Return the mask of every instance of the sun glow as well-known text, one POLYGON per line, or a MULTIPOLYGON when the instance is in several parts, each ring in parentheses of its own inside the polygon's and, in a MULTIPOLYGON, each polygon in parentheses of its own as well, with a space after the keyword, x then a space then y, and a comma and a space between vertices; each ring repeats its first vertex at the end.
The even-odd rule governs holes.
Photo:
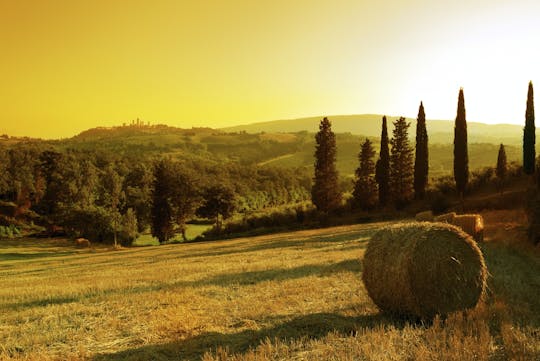
POLYGON ((0 42, 3 52, 0 62, 0 133, 49 137, 69 136, 88 127, 120 124, 135 118, 184 127, 199 126, 219 127, 258 121, 316 115, 376 113, 416 116, 419 102, 423 99, 428 119, 454 119, 459 88, 464 87, 468 119, 472 121, 523 124, 527 82, 540 80, 540 48, 536 45, 540 35, 540 4, 535 1, 478 0, 465 2, 416 0, 410 1, 277 1, 265 3, 248 1, 215 1, 199 2, 177 1, 96 1, 91 3, 64 1, 21 1, 0 3, 0 42))

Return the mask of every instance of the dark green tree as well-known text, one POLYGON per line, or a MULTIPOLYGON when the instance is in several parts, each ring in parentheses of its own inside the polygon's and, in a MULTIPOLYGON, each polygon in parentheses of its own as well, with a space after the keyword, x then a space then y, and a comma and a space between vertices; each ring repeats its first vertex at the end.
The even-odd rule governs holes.
POLYGON ((390 162, 389 143, 387 127, 387 120, 385 115, 382 120, 381 142, 380 145, 379 159, 377 160, 375 174, 375 178, 378 185, 379 203, 381 206, 385 206, 387 204, 390 194, 390 188, 389 184, 390 174, 390 162))
POLYGON ((199 191, 196 186, 195 175, 185 167, 179 163, 174 163, 173 172, 173 184, 171 190, 171 198, 173 214, 173 218, 176 224, 178 230, 181 234, 184 241, 187 241, 186 232, 186 225, 189 220, 195 216, 196 210, 200 204, 199 191))
POLYGON ((172 194, 171 190, 173 186, 174 179, 173 172, 173 166, 171 161, 167 159, 162 159, 155 164, 154 169, 154 177, 152 195, 151 224, 151 234, 158 239, 160 243, 164 243, 171 239, 174 235, 174 215, 172 203, 172 194))
POLYGON ((535 126, 534 103, 533 85, 531 80, 531 82, 529 82, 527 99, 525 119, 525 123, 523 141, 523 169, 526 174, 530 175, 534 174, 535 170, 535 126))
POLYGON ((426 126, 425 112, 424 111, 423 103, 421 102, 419 109, 417 121, 416 132, 415 162, 414 165, 414 193, 416 199, 423 199, 425 195, 425 190, 427 186, 429 166, 428 149, 428 138, 426 126))
POLYGON ((109 213, 113 230, 113 237, 114 245, 118 246, 118 232, 120 231, 122 220, 122 216, 120 209, 125 199, 125 194, 123 190, 123 178, 115 169, 114 164, 109 164, 102 175, 101 180, 101 186, 100 203, 109 213))
POLYGON ((391 146, 390 163, 390 177, 389 181, 392 200, 398 209, 403 207, 410 202, 413 196, 413 150, 408 139, 408 129, 410 125, 403 116, 394 122, 393 136, 390 142, 391 146))
POLYGON ((338 173, 336 167, 336 139, 331 127, 331 123, 326 117, 320 122, 319 131, 315 137, 316 142, 315 161, 315 170, 314 183, 312 189, 312 201, 319 211, 327 213, 339 207, 341 203, 342 195, 339 189, 338 182, 338 173))
POLYGON ((377 184, 374 178, 375 166, 373 159, 375 152, 369 139, 366 139, 361 148, 361 152, 359 154, 359 167, 357 168, 355 173, 356 177, 354 184, 353 197, 353 206, 357 208, 368 210, 373 209, 377 203, 377 184))
POLYGON ((201 217, 205 218, 212 219, 218 232, 221 230, 222 222, 232 216, 234 212, 236 203, 236 199, 234 191, 231 188, 221 184, 211 186, 203 190, 202 195, 202 204, 197 210, 196 214, 201 217))
POLYGON ((499 188, 502 193, 504 184, 507 171, 507 159, 504 146, 501 142, 500 147, 498 153, 497 163, 496 170, 496 175, 498 179, 499 187, 499 188))
POLYGON ((456 189, 463 203, 463 198, 468 182, 469 173, 468 164, 468 152, 467 131, 466 114, 463 90, 462 87, 459 92, 457 112, 455 123, 454 150, 454 177, 456 185, 456 189))

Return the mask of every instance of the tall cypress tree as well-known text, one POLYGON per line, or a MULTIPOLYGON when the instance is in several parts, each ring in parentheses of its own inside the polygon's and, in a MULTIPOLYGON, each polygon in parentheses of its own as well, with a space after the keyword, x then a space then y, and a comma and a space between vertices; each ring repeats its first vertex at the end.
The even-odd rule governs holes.
POLYGON ((379 199, 379 205, 384 206, 388 203, 390 188, 389 186, 390 170, 389 139, 388 140, 387 121, 386 116, 383 116, 382 123, 381 140, 380 147, 379 158, 376 164, 375 177, 376 181, 378 185, 379 199))
POLYGON ((341 203, 342 196, 338 186, 338 173, 336 167, 336 139, 331 127, 331 123, 326 117, 320 122, 319 131, 315 137, 316 142, 315 161, 315 170, 314 183, 312 189, 312 201, 319 211, 327 213, 339 207, 341 203))
POLYGON ((498 179, 499 187, 499 188, 502 194, 505 179, 507 171, 507 158, 504 146, 501 142, 498 154, 496 169, 496 175, 498 179))
POLYGON ((416 199, 423 199, 425 195, 425 190, 427 185, 428 179, 429 162, 428 159, 428 138, 426 126, 425 112, 424 111, 423 103, 421 102, 419 109, 417 120, 416 135, 415 161, 414 168, 414 190, 416 199))
POLYGON ((454 151, 454 177, 456 184, 456 188, 461 200, 462 200, 467 186, 469 173, 468 164, 468 154, 467 131, 466 115, 463 90, 462 87, 459 92, 457 114, 455 122, 454 151))
POLYGON ((359 167, 357 168, 355 173, 356 177, 354 184, 353 197, 353 206, 366 210, 369 210, 375 207, 377 202, 377 186, 374 178, 375 166, 373 159, 375 152, 371 142, 367 138, 362 145, 360 154, 359 155, 359 167))
POLYGON ((392 199, 398 209, 406 205, 411 199, 413 195, 413 150, 408 139, 408 128, 410 125, 403 116, 394 122, 393 136, 391 140, 390 169, 390 187, 392 199))
POLYGON ((535 126, 534 103, 533 86, 532 81, 529 83, 525 119, 525 123, 523 141, 523 169, 526 174, 531 175, 535 172, 535 126))

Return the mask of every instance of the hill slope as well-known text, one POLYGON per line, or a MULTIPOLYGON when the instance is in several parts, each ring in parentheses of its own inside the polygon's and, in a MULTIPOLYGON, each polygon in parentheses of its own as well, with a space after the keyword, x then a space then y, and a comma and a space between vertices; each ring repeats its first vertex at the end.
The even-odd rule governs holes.
MULTIPOLYGON (((469 122, 468 127, 469 142, 473 143, 514 144, 521 144, 523 131, 523 126, 507 124, 497 124, 493 125, 481 123, 469 122)), ((265 132, 269 133, 309 131, 307 132, 317 132, 319 123, 323 116, 294 119, 269 121, 223 128, 222 131, 233 132, 244 131, 250 133, 265 132)), ((338 115, 328 116, 332 123, 334 132, 339 133, 349 132, 355 134, 373 137, 380 137, 382 115, 372 114, 363 114, 359 115, 338 115)), ((453 132, 454 122, 446 120, 427 120, 427 128, 430 141, 437 143, 453 143, 453 132)), ((389 126, 398 117, 388 116, 389 126)), ((414 129, 415 119, 408 118, 414 129)))
MULTIPOLYGON (((368 239, 383 224, 365 224, 208 243, 173 245, 115 251, 99 248, 92 252, 75 248, 63 240, 0 240, 0 273, 3 283, 0 293, 0 332, 0 359, 59 359, 104 361, 123 360, 201 360, 226 360, 226 354, 240 354, 235 360, 300 359, 310 360, 343 359, 441 360, 539 359, 538 332, 540 325, 540 303, 536 290, 540 268, 538 256, 528 251, 518 251, 498 243, 491 233, 486 234, 487 243, 482 246, 490 272, 488 303, 466 318, 451 317, 444 323, 412 324, 381 314, 368 297, 361 281, 362 260, 368 239)), ((504 223, 493 223, 496 229, 505 230, 515 221, 510 213, 485 219, 505 219, 504 223)))

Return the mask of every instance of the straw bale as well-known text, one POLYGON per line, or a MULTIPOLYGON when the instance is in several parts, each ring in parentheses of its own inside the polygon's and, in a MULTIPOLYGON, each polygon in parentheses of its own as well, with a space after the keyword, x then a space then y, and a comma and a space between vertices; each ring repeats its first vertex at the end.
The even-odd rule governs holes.
POLYGON ((456 216, 456 213, 454 212, 449 212, 451 213, 447 213, 437 216, 434 217, 433 221, 436 222, 450 223, 451 224, 456 216))
POLYGON ((470 236, 455 226, 441 223, 415 222, 399 224, 379 230, 371 239, 366 250, 363 263, 363 280, 369 296, 382 311, 400 315, 416 316, 422 318, 431 318, 438 314, 444 315, 454 311, 474 308, 484 294, 487 271, 482 253, 470 236))
POLYGON ((75 240, 75 242, 77 247, 85 248, 89 248, 91 245, 90 241, 87 239, 83 238, 79 238, 75 240))
POLYGON ((462 215, 457 215, 451 223, 457 226, 467 233, 471 235, 476 241, 482 241, 483 239, 484 224, 482 215, 477 214, 466 214, 462 215))
POLYGON ((434 220, 434 216, 432 211, 430 209, 429 211, 425 211, 417 213, 415 216, 415 220, 420 222, 425 221, 432 221, 434 220))

